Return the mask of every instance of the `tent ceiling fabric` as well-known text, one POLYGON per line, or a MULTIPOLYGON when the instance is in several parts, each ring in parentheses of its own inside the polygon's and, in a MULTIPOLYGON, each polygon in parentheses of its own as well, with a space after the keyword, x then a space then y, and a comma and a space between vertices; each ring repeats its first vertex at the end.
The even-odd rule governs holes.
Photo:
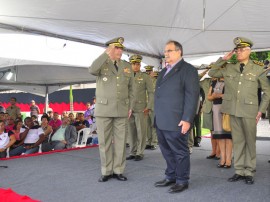
POLYGON ((127 49, 153 55, 155 57, 161 57, 163 48, 167 40, 173 39, 181 42, 184 48, 184 55, 191 56, 222 53, 231 50, 233 47, 232 39, 238 36, 246 36, 254 41, 254 49, 259 50, 269 50, 270 46, 270 29, 268 25, 270 17, 270 1, 268 0, 196 0, 172 0, 168 1, 158 0, 129 0, 128 2, 124 0, 113 1, 107 0, 64 0, 23 0, 0 0, 0 23, 15 26, 23 29, 28 29, 40 31, 45 34, 50 33, 56 35, 70 37, 87 42, 93 42, 97 44, 103 44, 108 40, 117 36, 123 36, 125 39, 125 45, 127 49), (205 6, 205 16, 204 13, 204 4, 205 6))

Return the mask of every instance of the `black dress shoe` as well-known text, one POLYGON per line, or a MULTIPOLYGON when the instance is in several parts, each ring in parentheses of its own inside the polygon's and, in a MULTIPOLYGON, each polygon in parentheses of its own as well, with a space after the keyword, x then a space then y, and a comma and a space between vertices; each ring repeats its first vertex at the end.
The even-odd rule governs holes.
POLYGON ((98 182, 105 182, 109 180, 112 176, 110 175, 103 175, 99 178, 98 182))
POLYGON ((135 159, 135 158, 136 157, 131 155, 127 157, 126 160, 130 160, 135 159))
POLYGON ((237 175, 239 174, 235 174, 230 178, 227 180, 230 182, 235 182, 240 180, 244 180, 245 178, 245 176, 237 175))
POLYGON ((151 145, 146 145, 145 149, 147 149, 145 150, 151 149, 151 145))
POLYGON ((143 159, 143 157, 138 155, 136 155, 134 160, 137 161, 139 161, 143 159))
POLYGON ((154 184, 156 188, 157 187, 165 187, 170 185, 175 184, 176 181, 175 180, 171 180, 165 179, 160 181, 159 181, 154 184))
POLYGON ((231 165, 227 165, 225 164, 223 168, 229 169, 230 167, 231 169, 231 165))
POLYGON ((151 150, 156 150, 158 148, 156 146, 152 145, 151 148, 151 150))
POLYGON ((120 181, 127 181, 127 177, 123 176, 125 175, 119 174, 113 174, 113 178, 115 178, 120 181))
POLYGON ((170 193, 176 193, 184 191, 186 189, 188 189, 188 184, 176 184, 172 186, 168 191, 170 193))
POLYGON ((210 155, 205 158, 207 159, 212 159, 216 157, 215 153, 214 155, 210 155))
POLYGON ((249 185, 254 184, 254 178, 251 176, 246 176, 245 179, 245 183, 249 185))
POLYGON ((194 143, 194 147, 200 147, 201 146, 200 143, 194 143))

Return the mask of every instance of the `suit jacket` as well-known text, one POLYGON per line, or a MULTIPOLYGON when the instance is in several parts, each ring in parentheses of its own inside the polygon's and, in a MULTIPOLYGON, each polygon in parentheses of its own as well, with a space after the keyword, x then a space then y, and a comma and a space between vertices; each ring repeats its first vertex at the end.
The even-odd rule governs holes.
POLYGON ((95 60, 89 68, 89 72, 93 75, 97 76, 96 81, 96 93, 95 116, 98 117, 128 117, 128 109, 133 109, 133 83, 134 77, 131 68, 130 64, 126 61, 120 60, 118 64, 118 72, 116 69, 112 61, 105 52, 95 60))
POLYGON ((137 72, 134 78, 134 107, 133 111, 136 112, 143 112, 144 108, 151 109, 153 108, 154 93, 153 86, 151 78, 148 74, 140 72, 137 72))
POLYGON ((160 72, 156 83, 155 96, 154 100, 155 100, 154 108, 155 114, 155 124, 158 128, 162 130, 175 131, 180 131, 180 127, 178 125, 181 120, 186 121, 192 123, 196 112, 199 96, 199 90, 200 92, 198 73, 196 69, 191 65, 183 59, 177 63, 165 77, 166 67, 160 72))
POLYGON ((270 95, 270 86, 269 81, 266 76, 265 70, 255 62, 251 60, 249 60, 242 73, 240 71, 240 64, 238 61, 236 64, 228 63, 220 58, 213 66, 209 73, 210 76, 219 78, 224 76, 225 88, 225 92, 223 96, 223 99, 221 111, 228 114, 238 117, 251 118, 255 118, 258 112, 265 112, 267 107, 268 107, 270 95), (259 107, 257 91, 258 93, 258 88, 261 88, 264 93, 262 100, 259 107), (226 66, 222 68, 225 64, 226 66))
POLYGON ((76 129, 75 127, 71 125, 67 125, 66 127, 65 134, 65 140, 67 143, 67 148, 71 148, 73 143, 75 143, 77 140, 77 134, 76 129))

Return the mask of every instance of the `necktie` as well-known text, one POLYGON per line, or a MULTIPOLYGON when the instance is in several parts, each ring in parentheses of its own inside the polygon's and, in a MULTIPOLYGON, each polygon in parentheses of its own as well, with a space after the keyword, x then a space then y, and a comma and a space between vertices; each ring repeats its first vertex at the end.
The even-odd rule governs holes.
POLYGON ((117 62, 115 60, 114 65, 116 69, 117 72, 118 70, 117 62))
POLYGON ((242 74, 245 64, 244 63, 240 63, 240 71, 242 74))
POLYGON ((167 65, 166 67, 167 69, 163 77, 165 77, 165 75, 167 75, 172 68, 171 65, 167 65))

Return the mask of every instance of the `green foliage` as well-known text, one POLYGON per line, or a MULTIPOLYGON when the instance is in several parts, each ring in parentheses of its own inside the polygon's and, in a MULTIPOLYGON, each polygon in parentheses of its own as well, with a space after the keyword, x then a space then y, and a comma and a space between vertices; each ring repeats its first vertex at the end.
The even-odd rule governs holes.
MULTIPOLYGON (((250 59, 253 60, 260 61, 262 62, 267 59, 270 60, 270 51, 266 51, 262 52, 252 52, 250 56, 250 59)), ((229 61, 231 63, 236 63, 237 61, 236 55, 235 53, 229 61)))

